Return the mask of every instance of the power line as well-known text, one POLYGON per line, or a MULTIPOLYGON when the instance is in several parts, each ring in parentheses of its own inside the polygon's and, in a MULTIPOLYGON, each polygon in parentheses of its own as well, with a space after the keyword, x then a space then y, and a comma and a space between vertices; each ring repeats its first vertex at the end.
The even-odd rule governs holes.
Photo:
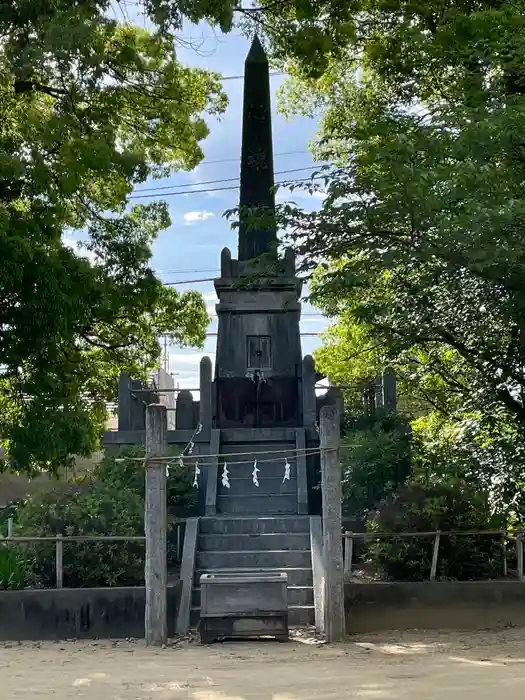
POLYGON ((210 272, 220 271, 220 268, 204 268, 200 269, 180 269, 160 271, 157 272, 158 275, 175 274, 195 273, 210 272))
MULTIPOLYGON (((165 192, 161 195, 163 196, 190 195, 221 191, 230 191, 239 189, 241 185, 231 185, 233 186, 218 187, 193 190, 185 190, 170 192, 165 192)), ((127 198, 129 199, 157 197, 156 192, 151 194, 137 195, 131 195, 127 198)), ((320 177, 313 177, 309 178, 301 178, 294 181, 295 183, 308 182, 315 180, 324 179, 320 177)), ((277 181, 274 185, 285 185, 289 183, 284 181, 277 181)), ((196 183, 198 186, 200 183, 196 183)))
POLYGON ((215 277, 211 277, 209 278, 205 278, 189 280, 181 280, 169 282, 163 282, 164 286, 173 286, 179 284, 189 284, 205 282, 214 281, 215 277))
MULTIPOLYGON (((218 164, 232 162, 239 162, 239 157, 223 159, 204 160, 197 166, 199 167, 210 164, 218 164)), ((298 150, 296 151, 286 151, 282 152, 274 153, 274 158, 277 157, 292 155, 308 154, 311 155, 310 151, 304 150, 298 150)))
MULTIPOLYGON (((177 185, 175 184, 157 187, 146 187, 135 190, 135 196, 138 194, 167 190, 175 188, 188 187, 195 187, 205 185, 239 181, 239 176, 229 178, 225 178, 199 182, 195 183, 185 183, 177 185)), ((277 171, 273 174, 279 175, 297 172, 301 172, 312 169, 313 165, 303 167, 283 170, 281 171, 277 171)), ((149 194, 144 195, 149 197, 149 194)))

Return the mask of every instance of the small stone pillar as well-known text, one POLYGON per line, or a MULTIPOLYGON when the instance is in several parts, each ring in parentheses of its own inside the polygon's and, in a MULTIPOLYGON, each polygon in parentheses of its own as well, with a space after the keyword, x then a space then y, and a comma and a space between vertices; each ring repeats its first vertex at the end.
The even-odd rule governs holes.
POLYGON ((295 251, 291 248, 286 248, 284 255, 284 270, 286 276, 294 277, 296 272, 295 255, 295 251))
POLYGON ((221 250, 221 277, 226 278, 232 277, 232 258, 230 248, 226 247, 221 250))
POLYGON ((194 421, 194 413, 193 398, 191 392, 187 390, 182 390, 178 395, 176 405, 176 430, 191 430, 195 428, 194 421))
POLYGON ((144 392, 145 386, 140 380, 131 380, 128 373, 122 372, 119 377, 118 390, 118 431, 124 431, 145 430, 145 411, 146 405, 154 400, 154 396, 152 392, 144 392))
POLYGON ((212 363, 210 358, 206 356, 201 359, 200 366, 200 401, 199 405, 200 409, 199 417, 199 421, 203 428, 210 428, 212 421, 212 363))
POLYGON ((126 431, 131 429, 131 403, 133 399, 131 395, 131 381, 128 373, 124 372, 121 372, 119 377, 118 386, 118 407, 117 411, 118 415, 118 431, 126 431))
POLYGON ((340 388, 336 387, 330 387, 327 392, 325 396, 325 406, 335 406, 338 412, 341 419, 343 419, 344 411, 344 400, 342 392, 340 388))
POLYGON ((313 427, 316 423, 316 397, 315 392, 316 374, 314 361, 312 355, 307 355, 303 358, 302 365, 302 397, 303 425, 306 427, 313 427))
POLYGON ((166 406, 167 412, 167 430, 175 430, 175 409, 176 395, 174 391, 175 387, 174 379, 167 371, 160 367, 157 374, 156 388, 157 392, 157 399, 158 403, 166 406))
POLYGON ((382 401, 384 409, 388 411, 393 412, 397 410, 397 385, 395 373, 393 369, 388 367, 383 371, 382 380, 382 401))

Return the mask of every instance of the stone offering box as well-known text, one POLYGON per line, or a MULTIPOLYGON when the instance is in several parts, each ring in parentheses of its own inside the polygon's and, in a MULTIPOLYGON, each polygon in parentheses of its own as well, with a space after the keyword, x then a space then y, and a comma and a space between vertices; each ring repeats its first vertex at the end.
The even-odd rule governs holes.
POLYGON ((235 638, 271 637, 281 641, 288 641, 288 609, 287 574, 268 572, 238 573, 233 571, 229 573, 203 574, 200 578, 201 601, 200 618, 200 634, 201 642, 207 644, 219 639, 235 638))

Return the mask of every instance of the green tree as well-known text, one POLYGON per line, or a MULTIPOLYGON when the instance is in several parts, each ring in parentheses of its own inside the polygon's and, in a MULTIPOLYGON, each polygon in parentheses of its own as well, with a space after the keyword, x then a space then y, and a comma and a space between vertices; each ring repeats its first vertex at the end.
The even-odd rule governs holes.
POLYGON ((93 449, 105 419, 105 401, 114 398, 117 375, 123 369, 144 377, 159 360, 158 333, 169 334, 175 342, 201 345, 207 317, 200 295, 164 288, 149 267, 152 243, 159 232, 170 224, 166 205, 127 206, 128 197, 137 184, 197 165, 203 155, 199 144, 209 133, 203 115, 219 116, 227 105, 217 73, 186 68, 177 59, 177 35, 184 23, 204 20, 226 32, 240 23, 247 32, 268 31, 276 54, 303 57, 308 44, 316 57, 316 71, 323 70, 334 47, 345 46, 345 14, 325 25, 316 21, 318 12, 335 12, 335 0, 280 0, 243 7, 235 0, 138 0, 132 4, 99 0, 18 0, 0 9, 0 99, 2 106, 2 129, 0 133, 0 367, 0 436, 12 468, 30 472, 37 467, 56 471, 74 453, 85 455, 93 449), (67 242, 81 237, 84 254, 67 242), (128 8, 137 19, 132 24, 128 8))
POLYGON ((73 454, 91 453, 106 417, 105 402, 114 399, 118 374, 122 369, 144 377, 156 365, 159 356, 158 335, 165 332, 177 343, 202 345, 207 319, 201 296, 193 291, 182 294, 161 284, 150 268, 151 246, 159 231, 170 225, 165 203, 126 207, 127 198, 134 186, 151 177, 162 177, 176 170, 193 168, 202 158, 200 143, 209 132, 202 114, 220 115, 226 103, 217 74, 183 67, 178 61, 171 32, 185 19, 207 18, 228 28, 231 17, 231 3, 198 2, 178 4, 155 0, 142 3, 152 25, 151 32, 109 17, 109 1, 23 0, 3 6, 0 15, 0 100, 2 104, 2 130, 0 134, 0 248, 3 254, 0 275, 0 434, 12 468, 30 471, 36 467, 57 470, 73 454), (85 249, 79 251, 69 240, 81 237, 85 249))
POLYGON ((312 87, 310 108, 321 108, 322 126, 316 152, 336 163, 325 172, 327 197, 321 212, 307 213, 290 205, 282 209, 282 223, 292 228, 299 253, 314 267, 320 258, 327 262, 314 278, 313 293, 322 307, 335 316, 342 314, 365 331, 372 345, 381 348, 383 358, 405 368, 413 382, 428 389, 428 397, 451 414, 481 410, 487 420, 504 415, 518 429, 525 429, 525 407, 522 399, 525 326, 525 307, 523 226, 525 202, 523 197, 525 105, 521 73, 525 51, 523 3, 479 2, 445 3, 438 0, 425 4, 405 2, 355 3, 364 13, 355 13, 356 38, 348 47, 347 56, 312 87))

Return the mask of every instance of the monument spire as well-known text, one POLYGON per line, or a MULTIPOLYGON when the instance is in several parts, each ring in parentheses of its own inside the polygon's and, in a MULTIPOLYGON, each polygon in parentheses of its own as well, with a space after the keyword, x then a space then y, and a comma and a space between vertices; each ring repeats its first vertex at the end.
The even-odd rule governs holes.
POLYGON ((277 245, 277 235, 275 217, 274 179, 269 68, 267 57, 257 35, 253 41, 245 62, 243 120, 240 186, 239 261, 247 261, 268 253, 276 255, 277 245), (264 225, 253 226, 249 218, 255 216, 264 216, 264 225), (251 214, 246 209, 252 210, 251 214))

